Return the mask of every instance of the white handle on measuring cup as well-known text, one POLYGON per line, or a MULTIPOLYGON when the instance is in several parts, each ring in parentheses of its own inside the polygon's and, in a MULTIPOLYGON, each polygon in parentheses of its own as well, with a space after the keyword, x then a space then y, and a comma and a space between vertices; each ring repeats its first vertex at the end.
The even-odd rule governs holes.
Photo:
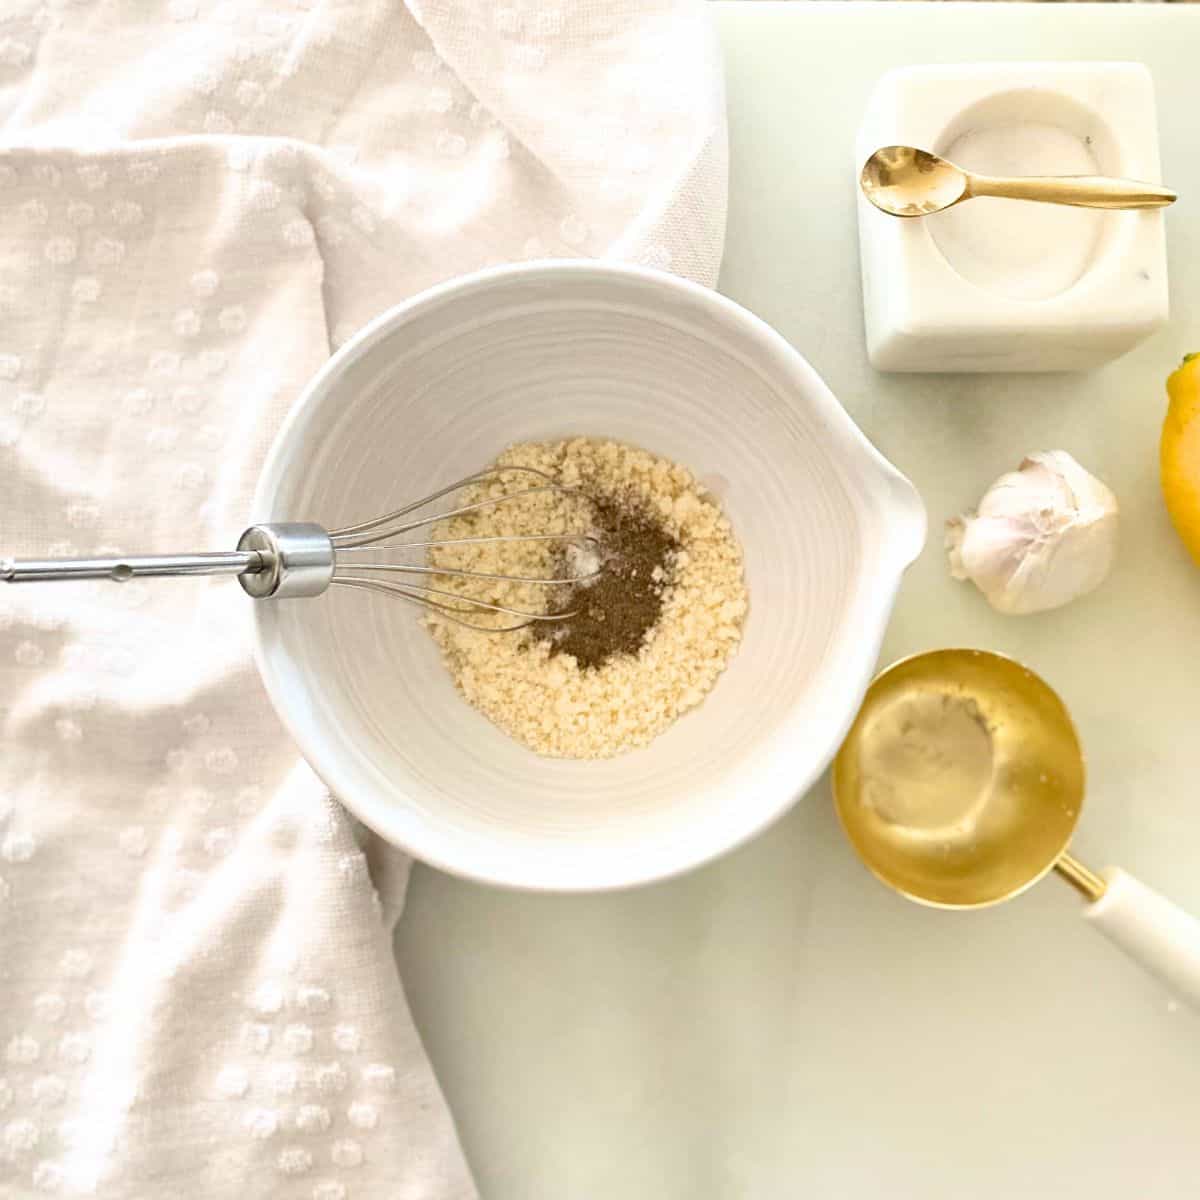
POLYGON ((1101 873, 1107 884, 1104 895, 1084 908, 1085 918, 1131 958, 1165 984, 1172 994, 1200 1010, 1200 921, 1119 868, 1107 868, 1101 873))

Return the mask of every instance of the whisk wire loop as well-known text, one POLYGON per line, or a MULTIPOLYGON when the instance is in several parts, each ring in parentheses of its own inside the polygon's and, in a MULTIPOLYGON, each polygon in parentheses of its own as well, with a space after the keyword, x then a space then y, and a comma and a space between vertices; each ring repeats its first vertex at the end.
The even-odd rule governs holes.
POLYGON ((576 532, 515 534, 437 538, 422 541, 397 543, 389 540, 412 531, 534 495, 549 493, 573 495, 588 499, 586 492, 559 483, 548 473, 528 467, 498 467, 474 473, 419 500, 374 519, 335 530, 329 536, 334 548, 335 564, 331 584, 355 587, 398 597, 423 606, 459 624, 489 632, 511 632, 536 622, 563 621, 576 611, 532 612, 406 580, 387 578, 394 575, 437 576, 546 587, 578 584, 599 575, 601 566, 580 574, 541 576, 520 575, 425 564, 365 561, 345 556, 383 551, 426 550, 448 546, 527 542, 558 542, 590 547, 599 565, 601 545, 596 536, 576 532), (404 519, 436 501, 475 484, 513 474, 531 475, 544 481, 527 488, 477 500, 411 520, 404 519), (499 613, 521 618, 520 625, 499 627, 466 620, 463 615, 488 613, 499 613), (451 606, 433 597, 449 597, 460 603, 451 606))

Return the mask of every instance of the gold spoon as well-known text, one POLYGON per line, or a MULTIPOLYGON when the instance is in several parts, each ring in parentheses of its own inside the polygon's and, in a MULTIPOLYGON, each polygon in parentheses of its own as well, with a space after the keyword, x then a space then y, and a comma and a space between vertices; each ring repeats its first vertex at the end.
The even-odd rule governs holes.
POLYGON ((1136 181, 1093 176, 1034 177, 1003 178, 972 174, 932 152, 906 146, 889 146, 876 150, 864 164, 860 178, 861 187, 869 202, 884 212, 897 217, 924 217, 980 195, 1104 209, 1131 209, 1163 207, 1176 201, 1176 193, 1165 188, 1136 181))
POLYGON ((1200 923, 1123 871, 1112 867, 1098 875, 1066 851, 1084 800, 1085 763, 1074 725, 1062 701, 1042 679, 1011 659, 979 650, 949 649, 917 655, 894 664, 874 679, 833 767, 833 790, 840 821, 859 856, 878 879, 910 899, 935 907, 955 909, 990 906, 1018 895, 1054 869, 1086 898, 1085 918, 1186 1001, 1200 1007, 1200 923))

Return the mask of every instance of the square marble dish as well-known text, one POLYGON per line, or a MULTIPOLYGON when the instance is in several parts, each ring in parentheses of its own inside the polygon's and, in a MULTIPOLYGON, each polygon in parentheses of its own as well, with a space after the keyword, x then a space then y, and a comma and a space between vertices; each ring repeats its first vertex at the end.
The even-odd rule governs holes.
POLYGON ((1153 82, 1145 65, 1119 62, 1044 62, 913 66, 890 71, 875 85, 854 148, 867 343, 871 364, 881 371, 966 372, 1068 371, 1092 368, 1123 354, 1164 323, 1169 315, 1163 210, 1111 212, 982 197, 927 218, 898 219, 879 212, 857 191, 857 172, 875 148, 903 143, 934 151, 971 170, 994 175, 1103 174, 1158 183, 1160 174, 1153 82))

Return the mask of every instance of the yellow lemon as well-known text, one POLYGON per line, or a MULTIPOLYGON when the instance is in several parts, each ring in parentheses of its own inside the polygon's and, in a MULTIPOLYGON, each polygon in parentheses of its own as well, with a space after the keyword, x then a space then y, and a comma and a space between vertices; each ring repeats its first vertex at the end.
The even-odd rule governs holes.
POLYGON ((1188 355, 1167 380, 1169 405, 1162 431, 1160 447, 1161 484, 1167 508, 1176 529, 1195 561, 1200 565, 1200 353, 1188 355))

